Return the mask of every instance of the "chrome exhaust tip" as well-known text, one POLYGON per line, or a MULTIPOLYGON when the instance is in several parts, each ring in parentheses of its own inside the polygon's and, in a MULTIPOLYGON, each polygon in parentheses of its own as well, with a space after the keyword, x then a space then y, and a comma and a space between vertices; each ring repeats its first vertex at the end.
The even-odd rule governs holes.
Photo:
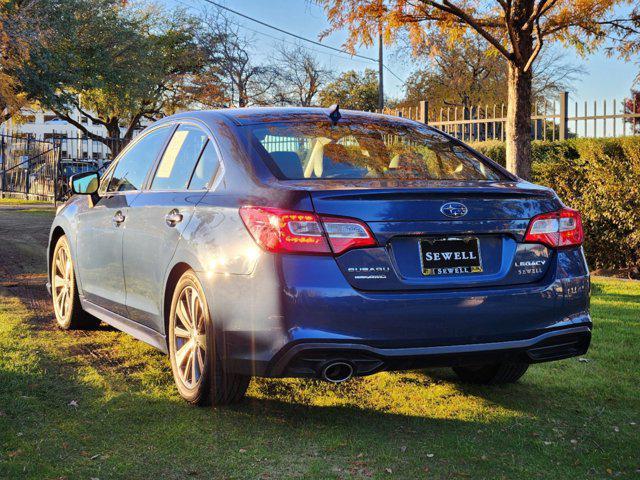
POLYGON ((332 361, 334 362, 329 362, 321 369, 321 378, 332 383, 341 383, 347 381, 353 376, 354 372, 353 366, 349 363, 341 361, 332 361))

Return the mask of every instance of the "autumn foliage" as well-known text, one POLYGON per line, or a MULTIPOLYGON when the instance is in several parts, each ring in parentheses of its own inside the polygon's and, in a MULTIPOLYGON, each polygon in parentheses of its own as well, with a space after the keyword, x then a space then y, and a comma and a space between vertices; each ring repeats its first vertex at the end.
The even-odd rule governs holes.
POLYGON ((349 34, 346 46, 353 49, 359 44, 371 45, 380 33, 388 44, 400 34, 407 34, 415 52, 436 55, 444 38, 444 48, 451 47, 470 33, 477 35, 491 45, 490 54, 503 56, 507 61, 508 106, 506 128, 507 165, 510 170, 524 178, 529 178, 531 173, 530 119, 531 105, 532 67, 545 43, 560 42, 575 49, 580 54, 587 54, 603 43, 612 31, 621 37, 630 18, 615 18, 616 6, 629 1, 623 0, 497 0, 492 1, 462 0, 456 1, 412 0, 321 0, 331 25, 324 35, 346 28, 349 34))

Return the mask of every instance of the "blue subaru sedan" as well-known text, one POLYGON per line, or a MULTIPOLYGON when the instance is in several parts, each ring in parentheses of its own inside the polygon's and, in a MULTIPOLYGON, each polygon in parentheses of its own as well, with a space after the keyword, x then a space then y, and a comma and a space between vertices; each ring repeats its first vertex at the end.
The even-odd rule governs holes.
POLYGON ((59 211, 52 226, 49 247, 49 285, 60 328, 86 328, 102 321, 168 353, 178 393, 192 404, 227 404, 242 400, 251 376, 317 378, 336 383, 386 370, 414 369, 429 366, 452 367, 462 381, 494 384, 516 382, 531 364, 584 354, 589 346, 592 325, 589 313, 590 279, 582 248, 583 234, 580 213, 563 205, 552 190, 523 181, 459 141, 428 126, 405 119, 353 111, 340 112, 337 107, 236 109, 180 113, 157 121, 131 142, 103 174, 84 172, 71 179, 74 195, 59 211))

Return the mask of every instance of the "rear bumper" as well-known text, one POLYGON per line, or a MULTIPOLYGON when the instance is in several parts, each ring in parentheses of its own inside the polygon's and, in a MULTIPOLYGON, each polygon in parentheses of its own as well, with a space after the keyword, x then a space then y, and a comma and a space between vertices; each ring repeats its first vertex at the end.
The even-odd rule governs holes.
POLYGON ((211 292, 209 303, 216 306, 218 322, 223 327, 220 332, 220 345, 226 368, 234 372, 257 376, 310 376, 319 362, 338 356, 363 365, 356 373, 362 375, 382 370, 396 370, 428 365, 450 366, 465 363, 485 363, 495 359, 511 358, 530 363, 582 355, 588 348, 592 323, 589 314, 589 276, 581 251, 562 251, 556 264, 539 283, 515 286, 416 292, 366 292, 357 290, 347 283, 332 257, 270 256, 271 262, 261 262, 252 275, 224 277, 207 282, 206 292, 211 292))
POLYGON ((386 370, 402 370, 432 366, 448 366, 469 365, 502 361, 514 361, 526 363, 536 363, 562 359, 585 354, 588 348, 591 338, 590 320, 587 315, 583 320, 590 323, 581 326, 546 332, 531 339, 489 343, 409 348, 381 348, 359 343, 315 342, 303 342, 288 346, 280 352, 266 370, 264 375, 275 377, 317 377, 325 364, 335 361, 344 361, 352 364, 356 375, 363 376, 386 370))

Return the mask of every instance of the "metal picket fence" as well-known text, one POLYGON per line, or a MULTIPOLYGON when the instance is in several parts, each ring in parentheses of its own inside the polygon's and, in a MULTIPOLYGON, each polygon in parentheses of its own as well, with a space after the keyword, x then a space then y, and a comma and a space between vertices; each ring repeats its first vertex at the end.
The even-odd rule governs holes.
MULTIPOLYGON (((555 102, 546 100, 535 102, 532 106, 531 124, 532 128, 532 140, 562 140, 575 137, 601 138, 640 134, 640 95, 634 95, 631 99, 585 102, 569 101, 569 92, 563 92, 555 102)), ((507 104, 481 105, 430 109, 427 99, 414 106, 384 109, 383 113, 409 118, 428 124, 460 139, 469 142, 489 140, 505 140, 507 104)))

